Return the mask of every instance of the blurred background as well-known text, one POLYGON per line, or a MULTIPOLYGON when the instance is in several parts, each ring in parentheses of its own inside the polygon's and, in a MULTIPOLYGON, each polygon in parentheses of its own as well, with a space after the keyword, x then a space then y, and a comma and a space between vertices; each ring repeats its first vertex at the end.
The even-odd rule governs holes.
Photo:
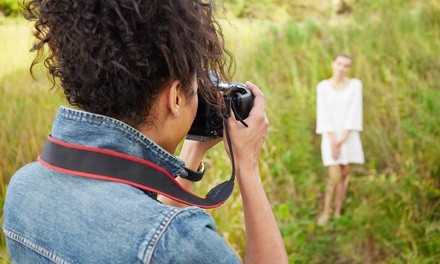
MULTIPOLYGON (((224 7, 216 10, 227 39, 228 48, 235 54, 236 62, 234 80, 242 82, 249 80, 258 85, 266 95, 267 112, 271 125, 261 158, 262 179, 280 227, 291 263, 439 263, 440 253, 440 0, 223 0, 224 7), (361 134, 366 158, 366 164, 354 167, 342 218, 332 220, 326 227, 318 227, 315 220, 322 209, 325 187, 328 175, 321 162, 320 149, 320 137, 314 133, 316 120, 315 101, 317 82, 331 76, 330 62, 339 53, 349 53, 354 59, 350 76, 360 79, 364 86, 364 130, 361 134)), ((0 0, 0 202, 2 206, 10 177, 19 167, 36 159, 50 131, 53 117, 60 105, 67 105, 59 88, 53 88, 42 65, 37 66, 34 79, 30 76, 29 67, 34 55, 30 53, 32 25, 23 19, 16 0, 0 0)), ((216 219, 219 232, 242 257, 245 247, 243 216, 238 188, 223 207, 207 211, 216 219)), ((196 192, 201 194, 230 176, 230 163, 221 146, 217 146, 206 157, 207 173, 203 182, 196 186, 196 192)), ((0 234, 0 263, 9 263, 3 233, 0 234)))

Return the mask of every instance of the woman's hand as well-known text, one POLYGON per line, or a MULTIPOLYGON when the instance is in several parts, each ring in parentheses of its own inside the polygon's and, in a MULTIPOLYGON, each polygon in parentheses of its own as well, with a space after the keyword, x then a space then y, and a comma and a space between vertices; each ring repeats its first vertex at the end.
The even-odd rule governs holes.
POLYGON ((332 156, 335 160, 339 158, 340 154, 341 146, 347 139, 350 133, 350 130, 344 130, 344 131, 341 136, 338 140, 335 140, 333 135, 331 136, 331 140, 332 156))
MULTIPOLYGON (((208 150, 221 141, 221 138, 217 139, 210 139, 203 141, 185 140, 182 147, 179 157, 185 162, 185 167, 193 171, 197 171, 200 163, 206 151, 208 150)), ((187 207, 187 205, 177 202, 167 197, 158 194, 158 200, 165 204, 174 206, 179 207, 187 207)), ((181 177, 177 177, 176 180, 179 184, 188 190, 192 189, 194 182, 193 182, 181 177)))
MULTIPOLYGON (((267 136, 269 124, 268 120, 265 114, 265 99, 263 94, 258 87, 250 82, 246 83, 247 88, 251 91, 254 96, 254 105, 247 118, 243 121, 249 126, 247 127, 235 119, 234 112, 228 120, 229 133, 230 135, 234 157, 237 163, 238 160, 245 159, 254 164, 258 164, 258 161, 265 137, 267 136)), ((228 145, 226 141, 226 136, 224 136, 224 141, 225 149, 230 156, 228 145)))
MULTIPOLYGON (((235 170, 240 190, 242 200, 246 234, 246 250, 245 263, 288 263, 288 259, 283 241, 269 202, 265 193, 260 177, 260 173, 258 163, 261 150, 266 136, 268 132, 269 123, 265 113, 265 99, 263 94, 258 87, 247 81, 246 86, 250 89, 254 96, 254 105, 248 117, 244 120, 248 126, 247 128, 233 116, 228 119, 229 132, 236 166, 235 170)), ((225 136, 225 147, 228 151, 227 141, 225 136)))
POLYGON ((340 152, 340 144, 336 143, 332 143, 332 147, 331 145, 332 151, 332 156, 334 160, 337 160, 339 158, 340 152))

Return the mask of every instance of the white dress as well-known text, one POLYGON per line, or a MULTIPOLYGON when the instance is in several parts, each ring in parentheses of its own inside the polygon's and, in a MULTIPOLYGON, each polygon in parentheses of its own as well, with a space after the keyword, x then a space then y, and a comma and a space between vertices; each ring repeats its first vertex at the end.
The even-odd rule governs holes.
POLYGON ((317 122, 316 133, 322 135, 321 148, 322 159, 324 166, 337 165, 341 164, 346 165, 352 163, 362 164, 365 162, 364 158, 364 154, 360 137, 359 132, 363 130, 362 112, 362 84, 360 80, 356 79, 350 79, 346 87, 341 90, 335 90, 330 84, 329 80, 321 81, 317 86, 317 122), (341 145, 339 158, 335 160, 332 156, 331 144, 328 132, 334 132, 336 139, 340 137, 344 130, 351 130, 345 142, 341 145))

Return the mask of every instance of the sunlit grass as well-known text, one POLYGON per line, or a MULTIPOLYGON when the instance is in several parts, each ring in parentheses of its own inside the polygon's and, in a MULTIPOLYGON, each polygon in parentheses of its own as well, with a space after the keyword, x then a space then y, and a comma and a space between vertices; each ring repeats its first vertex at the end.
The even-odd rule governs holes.
MULTIPOLYGON (((0 140, 0 182, 1 186, 0 193, 2 208, 7 184, 13 172, 25 164, 35 160, 43 145, 46 137, 51 128, 51 123, 57 108, 62 100, 55 90, 48 90, 51 86, 41 68, 36 68, 35 74, 40 80, 36 81, 30 76, 29 69, 33 56, 28 52, 31 46, 30 35, 30 27, 25 21, 14 19, 0 24, 0 140)), ((3 234, 0 241, 0 263, 8 261, 3 234)))

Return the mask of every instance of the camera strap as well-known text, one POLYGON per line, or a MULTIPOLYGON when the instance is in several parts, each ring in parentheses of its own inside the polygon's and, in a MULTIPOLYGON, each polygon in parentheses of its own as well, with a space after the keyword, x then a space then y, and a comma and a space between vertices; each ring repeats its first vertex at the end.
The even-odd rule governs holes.
POLYGON ((179 184, 171 174, 163 168, 149 161, 118 152, 97 148, 63 142, 55 139, 49 135, 47 142, 38 160, 41 164, 50 169, 72 175, 127 184, 140 189, 163 195, 178 202, 207 209, 217 207, 224 203, 233 191, 235 176, 234 161, 232 175, 230 179, 220 184, 209 191, 205 198, 195 195, 179 184))

